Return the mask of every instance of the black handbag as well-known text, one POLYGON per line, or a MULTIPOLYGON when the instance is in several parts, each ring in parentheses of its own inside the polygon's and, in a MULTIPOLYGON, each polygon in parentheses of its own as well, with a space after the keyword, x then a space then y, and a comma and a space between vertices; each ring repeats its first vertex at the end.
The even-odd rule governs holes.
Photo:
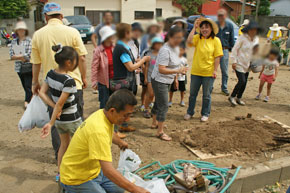
POLYGON ((24 74, 27 73, 31 73, 32 71, 32 63, 29 62, 25 62, 21 64, 20 73, 24 74))

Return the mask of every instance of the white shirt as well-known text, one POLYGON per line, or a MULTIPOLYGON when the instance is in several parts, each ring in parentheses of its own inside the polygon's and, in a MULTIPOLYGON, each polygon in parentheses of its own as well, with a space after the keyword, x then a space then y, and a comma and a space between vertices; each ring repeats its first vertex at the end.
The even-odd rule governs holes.
POLYGON ((232 50, 232 52, 230 58, 232 62, 232 64, 237 64, 236 70, 239 72, 245 73, 249 71, 250 64, 252 57, 253 53, 253 49, 255 45, 259 42, 259 38, 257 37, 255 37, 253 41, 250 38, 247 34, 242 34, 244 35, 239 36, 235 45, 232 50))
MULTIPOLYGON (((180 56, 180 58, 181 64, 180 62, 180 67, 188 67, 187 59, 186 58, 182 56, 181 58, 180 56)), ((186 75, 180 74, 179 73, 178 80, 179 81, 185 81, 186 77, 186 75)))
POLYGON ((279 64, 277 60, 271 61, 269 59, 265 59, 264 64, 263 62, 264 69, 263 74, 269 76, 270 76, 275 74, 275 72, 276 67, 279 67, 279 64))

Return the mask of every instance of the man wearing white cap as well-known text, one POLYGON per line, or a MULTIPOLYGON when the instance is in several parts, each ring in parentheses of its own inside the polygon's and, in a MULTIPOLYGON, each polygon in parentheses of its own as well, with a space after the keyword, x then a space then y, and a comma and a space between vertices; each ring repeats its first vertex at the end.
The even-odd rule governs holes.
POLYGON ((271 30, 269 30, 267 35, 268 41, 273 41, 281 39, 282 35, 281 29, 277 23, 274 23, 272 27, 268 28, 271 30))
MULTIPOLYGON (((47 25, 35 32, 32 41, 32 48, 31 61, 33 65, 33 73, 32 90, 33 94, 38 94, 40 88, 39 77, 40 71, 42 67, 43 78, 45 77, 48 71, 57 67, 58 66, 54 58, 55 54, 51 47, 57 44, 61 44, 64 46, 71 46, 77 51, 79 55, 79 59, 78 68, 74 71, 68 74, 75 80, 78 92, 77 93, 78 100, 77 103, 78 111, 83 117, 83 93, 82 89, 87 87, 86 75, 86 71, 85 56, 88 53, 83 43, 79 33, 76 29, 66 26, 62 23, 63 16, 61 12, 61 6, 55 3, 47 3, 44 7, 43 11, 46 21, 47 21, 47 25)), ((56 129, 53 127, 51 131, 52 137, 52 141, 55 152, 57 158, 57 154, 60 144, 60 140, 56 129)))

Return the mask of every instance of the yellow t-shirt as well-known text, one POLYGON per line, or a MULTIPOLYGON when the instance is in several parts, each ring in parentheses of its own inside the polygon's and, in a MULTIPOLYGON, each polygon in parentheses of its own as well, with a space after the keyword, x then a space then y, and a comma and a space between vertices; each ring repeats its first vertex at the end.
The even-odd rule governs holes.
MULTIPOLYGON (((43 77, 45 78, 49 70, 57 68, 58 66, 54 59, 55 53, 52 49, 52 46, 60 43, 64 46, 71 46, 77 51, 80 56, 86 55, 87 51, 83 43, 79 32, 74 28, 64 25, 61 20, 53 18, 49 20, 47 25, 43 27, 34 33, 32 40, 32 45, 31 62, 34 64, 41 64, 42 66, 43 77)), ((82 89, 82 80, 79 68, 74 71, 68 73, 71 77, 75 79, 76 83, 77 89, 82 89)))
MULTIPOLYGON (((271 40, 276 41, 274 40, 279 40, 282 36, 282 34, 281 30, 277 31, 273 31, 273 36, 271 40)), ((269 30, 267 36, 267 38, 271 38, 271 36, 272 30, 269 30)))
POLYGON ((221 42, 219 38, 215 37, 216 38, 211 38, 205 39, 203 36, 201 39, 199 34, 196 34, 195 36, 194 34, 192 46, 196 47, 195 48, 193 63, 191 71, 191 74, 194 75, 207 77, 211 77, 213 75, 214 69, 214 61, 216 57, 220 57, 223 56, 223 51, 221 42))
POLYGON ((70 185, 79 185, 91 180, 95 178, 100 174, 101 168, 99 160, 110 162, 112 162, 111 148, 114 129, 113 123, 112 125, 105 115, 103 110, 98 110, 85 120, 75 133, 66 152, 63 157, 60 169, 60 179, 63 184, 70 185))
POLYGON ((244 26, 241 26, 239 29, 239 36, 243 35, 242 28, 243 30, 244 26))

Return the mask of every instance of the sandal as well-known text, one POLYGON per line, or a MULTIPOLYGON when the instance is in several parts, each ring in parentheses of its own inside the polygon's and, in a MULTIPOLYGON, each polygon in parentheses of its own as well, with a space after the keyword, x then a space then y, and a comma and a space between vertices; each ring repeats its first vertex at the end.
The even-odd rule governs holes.
MULTIPOLYGON (((158 125, 153 125, 152 124, 151 129, 158 129, 158 125)), ((164 124, 163 129, 168 129, 168 127, 169 126, 165 125, 164 124)))
POLYGON ((165 141, 172 141, 172 138, 167 135, 168 134, 162 133, 158 135, 157 138, 158 138, 165 141))
POLYGON ((151 115, 149 111, 147 110, 145 110, 143 114, 143 117, 149 119, 151 118, 151 115))

